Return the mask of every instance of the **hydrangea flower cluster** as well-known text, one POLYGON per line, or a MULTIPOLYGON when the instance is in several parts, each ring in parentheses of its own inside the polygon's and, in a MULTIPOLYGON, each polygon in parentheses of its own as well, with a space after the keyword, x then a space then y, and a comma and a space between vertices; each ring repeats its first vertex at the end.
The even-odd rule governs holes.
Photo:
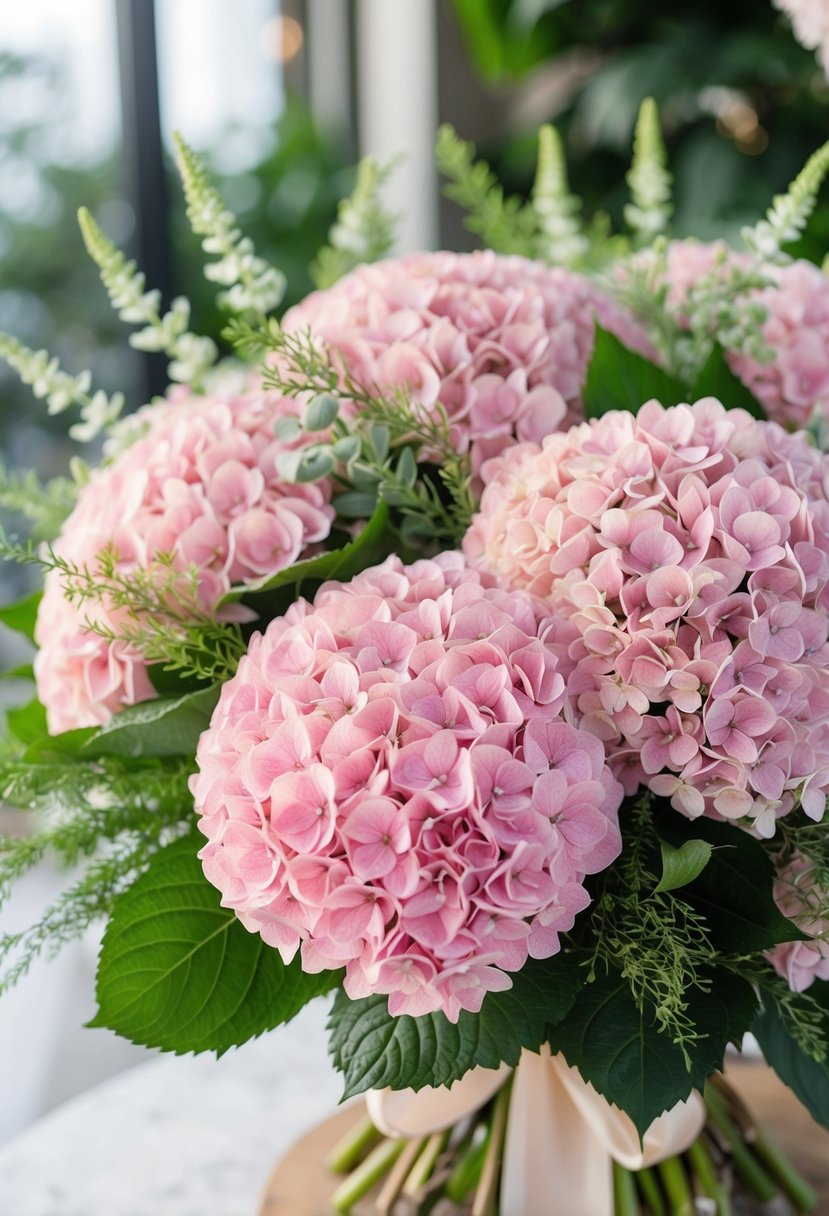
POLYGON ((776 971, 785 978, 793 991, 800 992, 809 987, 816 979, 829 980, 829 921, 816 913, 816 905, 827 906, 828 893, 814 887, 814 868, 807 858, 797 854, 783 870, 775 883, 774 896, 781 911, 795 922, 803 932, 810 934, 812 940, 786 943, 777 947, 770 956, 776 971))
POLYGON ((493 461, 479 513, 464 542, 465 555, 503 587, 525 589, 544 600, 555 621, 552 630, 579 723, 606 742, 614 770, 630 794, 644 784, 689 817, 708 814, 730 820, 749 819, 758 835, 772 837, 777 819, 799 803, 811 818, 822 819, 829 787, 829 459, 815 451, 802 434, 792 435, 710 398, 666 409, 651 401, 635 415, 617 411, 548 439, 538 452, 516 449, 493 461))
POLYGON ((461 1009, 479 1011, 485 993, 511 987, 507 973, 559 950, 559 936, 589 902, 583 878, 611 864, 622 848, 616 813, 623 793, 606 766, 601 742, 560 719, 565 686, 545 637, 548 626, 541 607, 524 594, 485 588, 457 553, 405 567, 395 556, 347 584, 325 583, 312 606, 301 599, 252 641, 235 677, 224 687, 209 730, 201 737, 192 789, 207 843, 200 854, 206 875, 245 924, 290 960, 300 947, 305 971, 346 968, 345 989, 352 998, 388 993, 390 1013, 418 1015, 441 1009, 455 1022, 461 1009))
MULTIPOLYGON (((800 427, 806 426, 816 411, 829 422, 829 278, 816 266, 804 260, 797 260, 781 266, 771 265, 763 267, 763 275, 772 281, 770 285, 751 293, 750 300, 763 306, 767 314, 761 334, 774 356, 769 362, 762 362, 743 352, 729 352, 728 360, 733 370, 764 407, 770 419, 800 427)), ((680 314, 689 290, 711 272, 725 254, 727 261, 745 259, 745 255, 729 253, 723 241, 707 244, 689 241, 675 241, 669 246, 667 259, 668 303, 680 314)))
POLYGON ((387 391, 406 386, 415 400, 428 409, 439 401, 447 412, 458 452, 470 451, 475 474, 483 462, 517 440, 537 442, 550 433, 581 418, 580 398, 593 345, 595 319, 630 348, 649 356, 654 354, 643 330, 634 319, 584 276, 517 256, 503 256, 487 251, 468 254, 420 253, 360 267, 328 290, 315 292, 285 315, 284 328, 289 332, 308 328, 338 351, 352 378, 365 389, 387 391))
MULTIPOLYGON (((198 570, 198 591, 202 607, 210 613, 233 584, 256 581, 294 563, 308 547, 327 538, 334 515, 330 483, 288 485, 277 475, 276 460, 287 445, 273 433, 277 419, 298 409, 293 401, 254 389, 237 395, 197 397, 184 388, 173 391, 169 399, 146 407, 137 418, 148 428, 141 438, 91 475, 54 546, 55 553, 76 567, 95 572, 100 554, 110 546, 118 552, 117 571, 150 567, 158 554, 175 552, 174 568, 198 570)), ((38 693, 53 733, 103 723, 119 709, 155 696, 146 662, 136 648, 117 640, 110 641, 84 626, 89 619, 116 633, 123 611, 105 603, 72 604, 66 599, 61 572, 49 572, 37 620, 35 669, 38 693)))

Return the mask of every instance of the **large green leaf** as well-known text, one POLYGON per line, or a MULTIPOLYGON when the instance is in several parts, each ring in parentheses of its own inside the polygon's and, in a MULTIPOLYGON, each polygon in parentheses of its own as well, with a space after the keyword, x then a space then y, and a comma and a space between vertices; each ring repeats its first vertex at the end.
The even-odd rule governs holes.
POLYGON ((715 343, 707 360, 697 377, 689 395, 691 402, 707 396, 717 397, 727 408, 743 408, 760 420, 767 418, 762 406, 747 387, 733 372, 728 364, 725 353, 719 343, 715 343))
POLYGON ((586 418, 597 418, 612 410, 637 411, 641 405, 654 398, 667 407, 688 400, 689 394, 685 388, 664 370, 641 355, 625 347, 615 335, 596 324, 594 347, 582 396, 586 418))
POLYGON ((207 728, 221 690, 215 686, 179 697, 151 700, 124 709, 97 730, 81 747, 82 754, 88 758, 107 755, 130 757, 152 756, 161 757, 194 754, 200 734, 207 728))
POLYGON ((259 935, 247 932, 231 910, 220 907, 218 892, 206 881, 196 854, 203 838, 194 833, 155 854, 146 872, 117 900, 102 945, 96 982, 98 1013, 90 1025, 107 1027, 136 1043, 180 1053, 210 1051, 220 1053, 293 1018, 308 1001, 338 985, 340 973, 305 974, 296 960, 287 967, 276 950, 266 945, 259 935))
POLYGON ((371 565, 383 559, 388 553, 388 507, 381 502, 359 535, 341 548, 326 552, 287 568, 254 584, 235 585, 223 598, 219 606, 244 599, 249 600, 255 605, 258 598, 263 596, 274 597, 276 593, 291 589, 291 599, 297 598, 301 594, 312 595, 319 583, 331 579, 347 580, 371 565))
MULTIPOLYGON (((773 997, 763 994, 763 1005, 754 1022, 752 1028, 767 1061, 786 1085, 790 1087, 816 1121, 829 1129, 829 1060, 818 1062, 808 1055, 796 1042, 787 1029, 779 1008, 773 997)), ((825 1036, 829 1036, 829 983, 817 980, 808 992, 808 997, 815 997, 827 1012, 825 1036)))
POLYGON ((669 843, 678 848, 686 842, 689 834, 714 846, 710 859, 697 878, 683 888, 682 897, 705 916, 712 942, 719 948, 729 953, 760 953, 784 942, 804 939, 804 935, 791 920, 782 915, 773 898, 774 866, 761 844, 738 826, 700 818, 689 824, 672 810, 660 819, 659 832, 669 843))
POLYGON ((330 1021, 330 1050, 336 1066, 345 1076, 345 1097, 349 1097, 371 1088, 415 1089, 452 1083, 474 1067, 496 1068, 502 1063, 516 1065, 523 1047, 536 1051, 546 1039, 548 1024, 566 1016, 586 975, 577 957, 559 956, 551 960, 530 961, 521 971, 512 975, 513 987, 506 991, 486 995, 479 1015, 462 1011, 456 1025, 442 1014, 390 1017, 385 995, 351 1001, 342 993, 337 994, 330 1021))
POLYGON ((751 985, 725 971, 709 976, 710 991, 688 993, 688 1013, 702 1038, 689 1046, 690 1069, 681 1050, 667 1033, 658 1029, 652 1009, 647 1004, 641 1012, 632 995, 628 981, 619 972, 608 972, 584 987, 565 1021, 550 1031, 551 1049, 562 1052, 567 1060, 611 1102, 627 1113, 642 1136, 654 1119, 703 1085, 708 1074, 721 1068, 727 1043, 738 1042, 750 1025, 758 1002, 751 985))
POLYGON ((48 735, 45 707, 35 698, 24 705, 9 709, 6 714, 6 718, 10 732, 17 740, 27 746, 36 743, 48 735))
POLYGON ((0 606, 0 622, 8 628, 23 635, 34 643, 34 631, 38 610, 42 596, 42 590, 37 590, 26 597, 13 603, 0 606))

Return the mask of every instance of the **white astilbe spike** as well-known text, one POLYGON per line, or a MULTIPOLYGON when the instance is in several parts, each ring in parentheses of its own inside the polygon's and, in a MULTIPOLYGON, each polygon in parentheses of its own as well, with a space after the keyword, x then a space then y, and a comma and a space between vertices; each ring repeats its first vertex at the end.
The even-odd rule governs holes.
POLYGON ((49 415, 57 415, 76 405, 80 407, 81 421, 70 428, 70 436, 80 442, 89 442, 119 417, 124 405, 124 396, 119 392, 109 397, 101 390, 90 393, 91 377, 88 370, 73 376, 61 369, 58 360, 44 350, 32 351, 11 335, 0 332, 0 356, 19 376, 22 382, 30 386, 35 397, 46 400, 49 415))
POLYGON ((366 157, 359 163, 355 188, 352 195, 340 202, 337 219, 329 233, 329 244, 321 249, 311 267, 311 276, 317 288, 327 288, 360 264, 374 262, 388 254, 393 246, 396 218, 384 209, 380 195, 381 188, 393 170, 394 163, 379 167, 374 158, 366 157))
POLYGON ((174 136, 175 155, 187 202, 187 215, 194 233, 202 238, 202 249, 218 259, 205 265, 205 277, 227 289, 219 294, 219 303, 235 315, 254 314, 261 319, 278 306, 284 295, 286 284, 285 276, 256 254, 252 241, 241 233, 234 215, 225 206, 220 194, 209 181, 203 163, 177 132, 174 136))
POLYGON ((554 125, 545 125, 540 128, 538 136, 538 162, 531 203, 537 221, 536 256, 549 264, 571 267, 580 263, 589 251, 589 240, 582 230, 579 215, 581 200, 570 192, 562 141, 554 125))
POLYGON ((802 170, 789 186, 785 194, 775 196, 765 218, 753 227, 743 227, 741 234, 745 246, 762 260, 780 263, 789 260, 782 247, 786 244, 797 240, 805 228, 816 206, 818 194, 829 169, 829 140, 811 156, 802 170))
POLYGON ((165 353, 171 361, 167 369, 172 380, 199 387, 206 372, 215 362, 218 352, 213 340, 189 333, 190 305, 186 298, 179 297, 173 300, 170 310, 162 316, 159 311, 161 294, 156 290, 145 291, 145 276, 138 270, 135 262, 128 259, 105 235, 86 208, 81 208, 78 213, 78 220, 87 251, 98 267, 102 281, 113 305, 124 322, 144 326, 130 337, 130 344, 137 350, 165 353))
POLYGON ((635 130, 633 161, 626 178, 631 192, 631 202, 624 207, 624 218, 635 236, 637 245, 648 245, 666 230, 672 212, 671 195, 672 176, 667 168, 667 156, 661 133, 658 109, 653 98, 646 98, 641 105, 635 130))

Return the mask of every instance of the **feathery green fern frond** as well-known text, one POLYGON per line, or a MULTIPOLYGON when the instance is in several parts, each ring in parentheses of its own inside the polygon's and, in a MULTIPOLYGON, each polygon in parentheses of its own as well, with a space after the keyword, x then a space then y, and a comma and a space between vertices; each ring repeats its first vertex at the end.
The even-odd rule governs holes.
POLYGON ((460 139, 450 124, 445 124, 439 130, 436 145, 436 159, 438 170, 450 180, 444 191, 446 196, 459 204, 467 213, 465 224, 473 232, 480 236, 484 245, 500 253, 533 256, 533 237, 536 221, 534 211, 515 197, 505 198, 502 188, 488 165, 482 161, 476 161, 474 144, 460 139))

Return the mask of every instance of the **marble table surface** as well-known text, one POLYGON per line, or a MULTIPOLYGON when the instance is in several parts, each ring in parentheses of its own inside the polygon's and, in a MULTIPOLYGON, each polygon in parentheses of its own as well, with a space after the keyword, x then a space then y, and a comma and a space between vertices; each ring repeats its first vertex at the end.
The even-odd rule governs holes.
POLYGON ((264 1185, 278 1156, 302 1133, 336 1107, 342 1087, 328 1060, 325 1034, 326 1002, 316 1001, 288 1025, 221 1058, 156 1056, 60 1106, 0 1148, 0 1212, 5 1216, 255 1216, 264 1185))

